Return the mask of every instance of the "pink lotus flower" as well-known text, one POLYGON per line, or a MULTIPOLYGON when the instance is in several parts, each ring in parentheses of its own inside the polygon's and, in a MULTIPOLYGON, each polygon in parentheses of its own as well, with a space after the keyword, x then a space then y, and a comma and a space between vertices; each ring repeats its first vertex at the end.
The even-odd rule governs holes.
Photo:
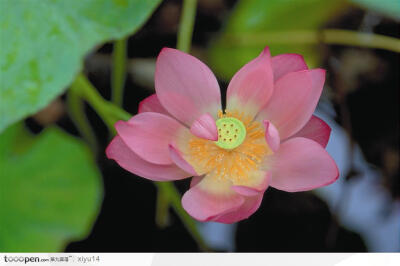
POLYGON ((132 173, 154 181, 168 181, 184 179, 193 176, 190 189, 183 195, 182 204, 184 208, 191 216, 200 221, 212 221, 224 223, 233 223, 247 218, 259 208, 265 190, 270 186, 280 190, 293 192, 310 190, 333 183, 340 176, 335 162, 325 150, 330 134, 330 126, 312 114, 320 97, 325 79, 325 71, 321 69, 309 69, 301 56, 294 54, 283 54, 271 58, 269 49, 265 48, 259 56, 240 69, 233 77, 228 87, 226 109, 222 111, 220 90, 217 80, 207 66, 194 57, 174 49, 164 48, 158 57, 156 65, 155 82, 156 93, 140 102, 139 113, 126 122, 120 120, 115 126, 118 133, 107 148, 107 156, 132 173))

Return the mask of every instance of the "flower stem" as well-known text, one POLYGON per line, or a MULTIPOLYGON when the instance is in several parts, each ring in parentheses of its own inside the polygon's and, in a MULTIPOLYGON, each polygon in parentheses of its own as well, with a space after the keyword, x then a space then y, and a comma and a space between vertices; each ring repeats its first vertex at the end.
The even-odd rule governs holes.
POLYGON ((91 105, 100 116, 113 134, 117 133, 116 132, 113 126, 114 122, 113 117, 109 111, 109 107, 110 103, 103 99, 98 92, 90 82, 83 74, 79 74, 76 79, 72 84, 71 89, 76 89, 74 90, 91 105))
POLYGON ((91 148, 94 154, 97 154, 98 149, 97 145, 96 136, 93 131, 87 118, 84 109, 84 103, 80 97, 76 85, 72 85, 70 90, 68 91, 67 102, 69 115, 77 128, 79 132, 82 136, 87 142, 91 148))
POLYGON ((382 35, 370 33, 364 33, 350 30, 332 29, 326 29, 319 31, 311 31, 307 30, 295 31, 287 31, 256 33, 227 34, 222 41, 226 46, 258 46, 267 44, 316 44, 321 43, 341 45, 346 45, 382 49, 400 53, 400 39, 382 35))
POLYGON ((183 8, 181 16, 179 30, 177 38, 177 49, 187 53, 191 50, 190 49, 192 38, 194 24, 196 12, 197 0, 184 0, 183 4, 183 8))
POLYGON ((325 30, 321 32, 322 38, 325 43, 332 44, 337 44, 357 46, 363 47, 383 49, 400 53, 400 39, 392 37, 376 34, 357 32, 346 30, 330 29, 332 30, 325 30))
POLYGON ((101 117, 111 132, 115 135, 116 133, 114 126, 114 123, 119 120, 130 120, 131 115, 122 109, 115 105, 107 101, 100 95, 96 89, 90 82, 83 74, 79 74, 76 79, 72 84, 71 89, 74 88, 79 94, 83 98, 90 104, 101 117))
MULTIPOLYGON (((114 123, 119 120, 129 120, 132 115, 115 105, 107 101, 98 93, 96 89, 83 74, 79 74, 71 87, 83 98, 90 104, 103 120, 113 134, 116 134, 114 127, 114 123)), ((204 251, 209 250, 197 228, 195 222, 186 212, 181 205, 180 194, 175 187, 172 182, 154 182, 154 183, 167 199, 165 204, 171 204, 171 205, 193 238, 197 243, 200 249, 204 251)))
POLYGON ((169 213, 170 202, 169 201, 168 195, 159 187, 157 193, 156 212, 156 216, 155 218, 157 226, 161 228, 164 228, 168 226, 170 220, 169 213))
POLYGON ((172 182, 156 182, 157 187, 168 197, 169 202, 189 232, 197 243, 199 247, 202 251, 210 251, 210 250, 205 243, 201 235, 198 230, 195 222, 187 213, 182 207, 180 198, 180 194, 175 187, 172 182))
POLYGON ((124 87, 126 75, 126 66, 127 42, 126 37, 122 39, 118 40, 114 43, 114 47, 112 57, 113 62, 112 63, 113 68, 112 71, 112 79, 111 83, 112 91, 112 102, 118 106, 122 106, 123 101, 123 97, 124 87))

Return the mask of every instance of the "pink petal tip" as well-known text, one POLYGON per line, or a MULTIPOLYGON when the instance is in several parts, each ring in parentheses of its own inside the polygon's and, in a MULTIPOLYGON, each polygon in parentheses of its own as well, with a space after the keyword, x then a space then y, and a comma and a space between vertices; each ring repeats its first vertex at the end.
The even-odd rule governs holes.
POLYGON ((205 113, 195 120, 191 126, 190 131, 192 134, 200 138, 216 141, 218 140, 218 133, 217 129, 216 124, 213 117, 208 113, 205 113))
POLYGON ((279 133, 275 126, 269 121, 268 120, 264 120, 263 123, 266 131, 265 132, 265 139, 267 143, 272 150, 274 152, 275 152, 279 149, 280 143, 280 138, 279 133))

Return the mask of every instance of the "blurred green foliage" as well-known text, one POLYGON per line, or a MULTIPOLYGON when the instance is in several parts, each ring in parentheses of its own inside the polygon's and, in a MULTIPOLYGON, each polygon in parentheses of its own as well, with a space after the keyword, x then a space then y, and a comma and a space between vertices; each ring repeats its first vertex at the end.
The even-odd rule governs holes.
POLYGON ((30 135, 19 123, 7 129, 0 137, 0 252, 51 252, 62 251, 68 241, 85 237, 89 232, 98 212, 102 197, 102 186, 99 172, 92 158, 88 148, 82 143, 73 137, 56 128, 48 128, 37 137, 30 135))
POLYGON ((351 0, 351 1, 372 11, 375 11, 392 18, 398 20, 400 20, 400 1, 398 0, 351 0))
POLYGON ((222 32, 212 44, 209 51, 209 60, 218 76, 228 81, 239 68, 259 54, 265 46, 269 46, 273 55, 284 53, 295 53, 302 54, 310 66, 316 65, 318 61, 318 52, 315 46, 303 44, 274 44, 270 45, 267 41, 264 46, 253 45, 251 38, 245 39, 239 45, 229 41, 229 35, 240 36, 242 34, 248 37, 252 35, 257 36, 257 34, 265 32, 271 32, 299 30, 315 30, 319 29, 333 17, 346 7, 346 1, 341 0, 241 0, 230 15, 222 32))
POLYGON ((1 79, 0 96, 0 131, 4 130, 9 125, 34 113, 43 108, 66 88, 73 80, 76 74, 81 70, 82 60, 86 53, 104 41, 121 38, 135 32, 151 14, 161 0, 89 0, 81 1, 47 0, 28 1, 22 0, 0 0, 0 37, 1 41, 0 58, 0 75, 1 79))

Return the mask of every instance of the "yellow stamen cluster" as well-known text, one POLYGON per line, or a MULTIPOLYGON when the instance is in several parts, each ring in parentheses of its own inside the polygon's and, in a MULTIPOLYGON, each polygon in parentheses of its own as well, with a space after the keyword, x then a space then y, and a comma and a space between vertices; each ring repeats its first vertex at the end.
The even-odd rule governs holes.
POLYGON ((264 134, 264 129, 260 123, 249 118, 237 111, 230 112, 226 110, 225 114, 220 111, 218 115, 221 118, 232 117, 241 121, 245 127, 246 131, 246 136, 243 142, 237 147, 233 149, 225 149, 219 146, 213 141, 194 137, 189 140, 189 152, 190 162, 195 168, 196 172, 203 174, 212 172, 215 177, 232 180, 235 183, 241 183, 246 182, 251 171, 256 170, 264 157, 271 152, 265 141, 264 134))

